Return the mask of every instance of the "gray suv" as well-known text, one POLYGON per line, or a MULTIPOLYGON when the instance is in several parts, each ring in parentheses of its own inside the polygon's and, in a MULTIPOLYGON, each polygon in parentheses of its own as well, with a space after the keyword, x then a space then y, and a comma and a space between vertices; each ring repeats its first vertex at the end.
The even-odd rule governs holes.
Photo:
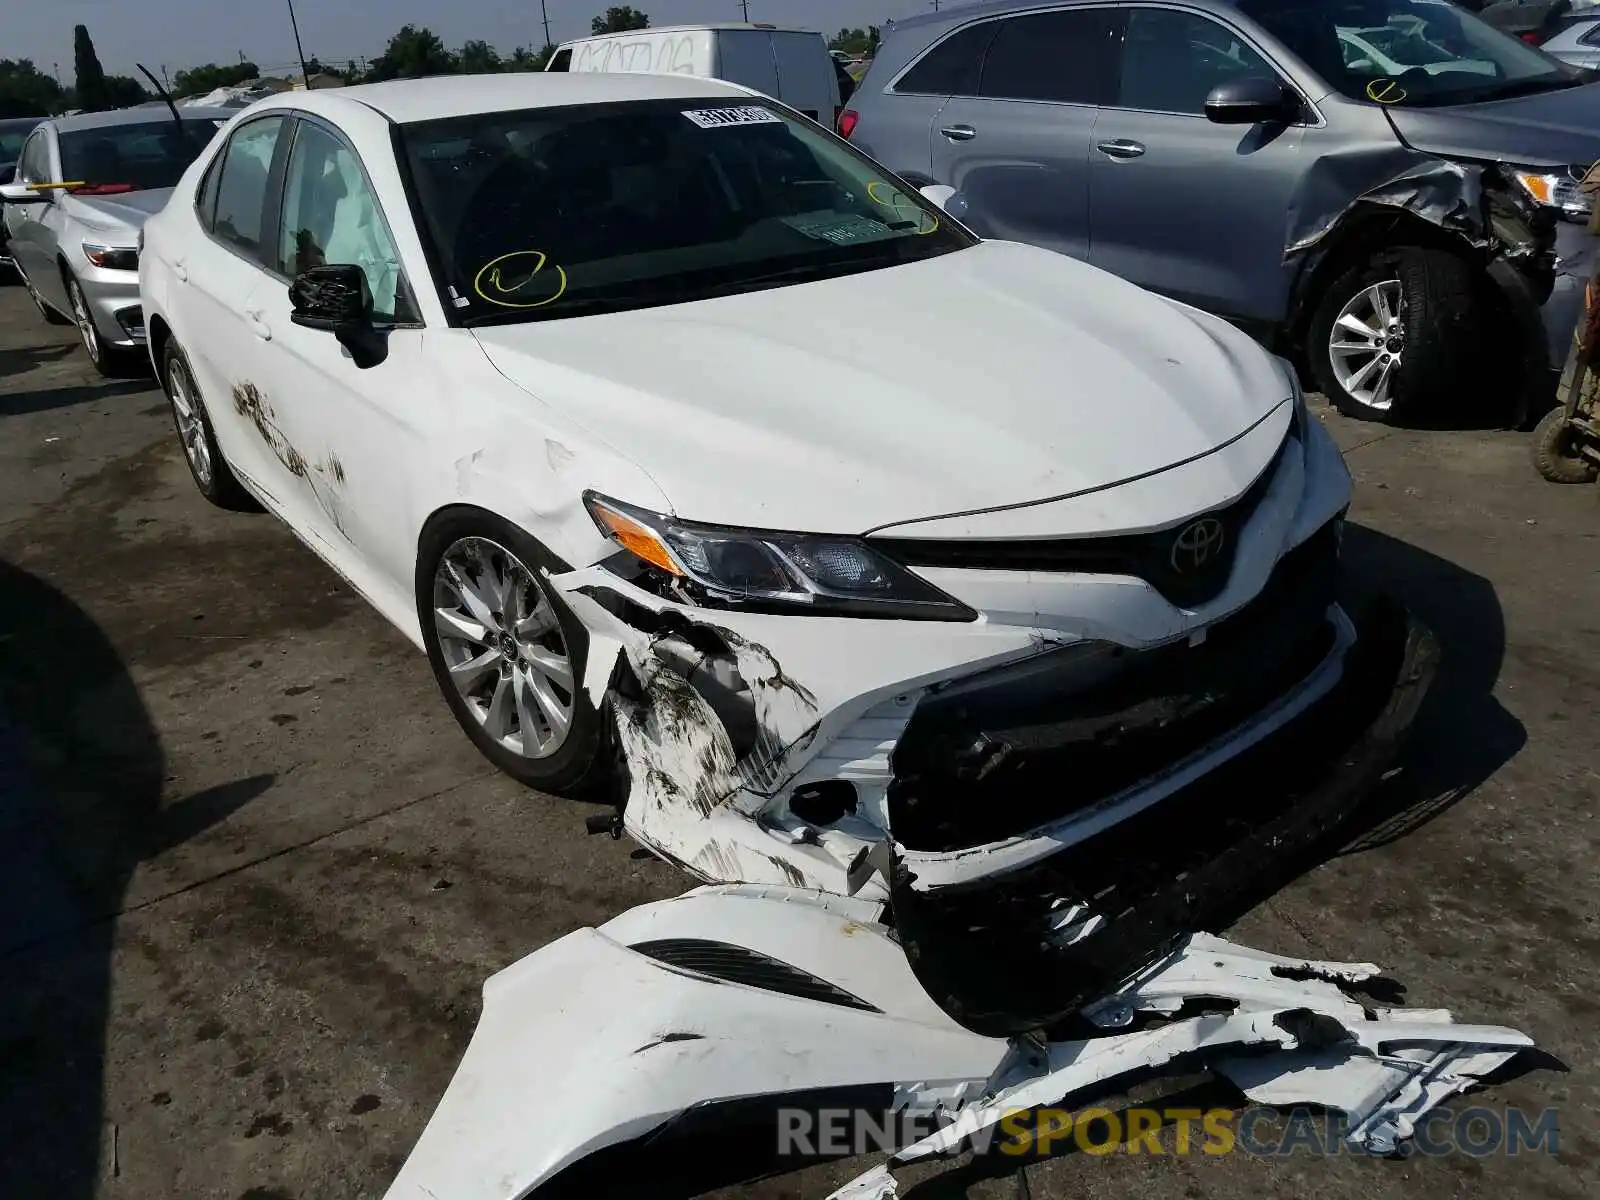
POLYGON ((914 184, 955 188, 944 207, 983 236, 1033 243, 1075 256, 1151 289, 1221 314, 1293 359, 1343 412, 1365 419, 1448 416, 1444 409, 1494 400, 1515 421, 1547 406, 1555 373, 1566 356, 1589 271, 1588 201, 1575 182, 1600 154, 1600 90, 1590 76, 1505 35, 1445 0, 1186 0, 1146 3, 980 3, 896 23, 839 122, 839 132, 914 184))

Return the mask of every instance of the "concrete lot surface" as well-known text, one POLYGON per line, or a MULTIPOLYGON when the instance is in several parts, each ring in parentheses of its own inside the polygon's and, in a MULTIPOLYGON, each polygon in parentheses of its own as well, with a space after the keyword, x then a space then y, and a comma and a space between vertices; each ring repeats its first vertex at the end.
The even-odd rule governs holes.
MULTIPOLYGON (((0 1198, 269 1200, 380 1197, 429 1117, 474 1027, 483 978, 567 930, 684 889, 685 880, 624 842, 584 835, 587 807, 525 792, 483 764, 450 720, 423 659, 271 518, 214 511, 192 490, 163 399, 147 380, 99 381, 66 330, 44 326, 18 287, 0 287, 0 1198)), ((1594 488, 1556 488, 1534 477, 1522 435, 1480 431, 1410 432, 1360 426, 1319 410, 1347 451, 1359 486, 1346 553, 1357 587, 1387 586, 1435 627, 1447 657, 1403 773, 1363 816, 1361 837, 1247 916, 1233 935, 1278 952, 1378 962, 1409 986, 1408 1002, 1524 1029, 1570 1070, 1541 1069, 1477 1095, 1470 1103, 1559 1109, 1559 1153, 1394 1160, 1066 1154, 1025 1171, 972 1161, 914 1174, 908 1196, 1436 1199, 1475 1195, 1552 1200, 1600 1196, 1600 885, 1593 814, 1600 787, 1600 496, 1594 488)), ((865 1163, 823 1165, 726 1195, 819 1196, 865 1163)))

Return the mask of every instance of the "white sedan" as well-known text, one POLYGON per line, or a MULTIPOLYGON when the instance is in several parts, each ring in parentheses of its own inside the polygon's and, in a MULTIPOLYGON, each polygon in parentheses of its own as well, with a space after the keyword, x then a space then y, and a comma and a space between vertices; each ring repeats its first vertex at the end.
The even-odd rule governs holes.
MULTIPOLYGON (((448 707, 484 756, 522 782, 558 793, 610 780, 625 830, 702 880, 792 883, 853 895, 964 893, 1095 841, 1156 806, 1176 820, 1216 772, 1286 752, 1304 774, 1345 752, 1400 671, 1391 637, 1365 674, 1352 669, 1364 637, 1335 601, 1339 533, 1351 486, 1338 450, 1305 408, 1291 368, 1224 322, 1042 249, 977 239, 904 182, 782 104, 715 80, 623 74, 429 78, 270 98, 239 113, 146 227, 139 274, 153 353, 198 489, 219 505, 265 505, 428 655, 448 707)), ((1281 771, 1262 792, 1275 812, 1287 802, 1281 771)))

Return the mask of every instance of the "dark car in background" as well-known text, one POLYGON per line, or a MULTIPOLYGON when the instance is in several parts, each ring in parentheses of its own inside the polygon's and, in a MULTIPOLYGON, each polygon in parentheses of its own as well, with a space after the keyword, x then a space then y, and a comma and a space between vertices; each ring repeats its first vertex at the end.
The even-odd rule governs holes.
MULTIPOLYGON (((0 184, 12 182, 21 150, 29 134, 45 118, 38 117, 0 119, 0 184)), ((15 272, 15 265, 6 242, 4 223, 0 220, 0 279, 6 279, 15 272)))
POLYGON ((1575 182, 1600 154, 1600 89, 1590 78, 1443 0, 1185 0, 1159 4, 984 2, 894 24, 839 124, 841 134, 912 182, 954 188, 946 206, 982 236, 1041 244, 1228 318, 1293 358, 1340 409, 1359 418, 1387 420, 1493 397, 1514 420, 1549 402, 1588 280, 1587 201, 1575 182))

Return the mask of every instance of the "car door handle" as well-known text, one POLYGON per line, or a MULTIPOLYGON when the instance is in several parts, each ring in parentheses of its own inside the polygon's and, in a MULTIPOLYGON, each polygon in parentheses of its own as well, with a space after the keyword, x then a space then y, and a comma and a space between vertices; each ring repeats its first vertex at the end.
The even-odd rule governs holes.
POLYGON ((1098 143, 1096 148, 1102 153, 1109 157, 1117 159, 1130 159, 1138 157, 1145 153, 1145 146, 1138 142, 1126 139, 1113 139, 1098 143))
POLYGON ((173 265, 173 273, 180 282, 187 282, 188 278, 188 272, 186 266, 181 262, 175 262, 173 265))
POLYGON ((952 141, 968 141, 977 136, 977 130, 972 126, 965 123, 940 127, 940 132, 943 136, 952 141))
POLYGON ((265 320, 263 310, 252 310, 246 309, 245 315, 252 332, 258 338, 265 341, 271 340, 272 335, 270 327, 265 320))

